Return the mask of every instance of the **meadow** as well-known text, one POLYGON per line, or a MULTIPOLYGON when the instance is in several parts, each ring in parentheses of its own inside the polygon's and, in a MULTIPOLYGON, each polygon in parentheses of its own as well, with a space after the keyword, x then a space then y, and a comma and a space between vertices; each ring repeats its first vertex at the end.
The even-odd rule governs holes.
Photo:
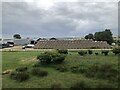
POLYGON ((48 75, 44 77, 39 77, 35 76, 30 73, 32 68, 35 63, 40 62, 35 58, 40 54, 44 52, 42 51, 10 51, 2 52, 2 71, 10 70, 13 71, 18 67, 22 67, 26 66, 28 68, 29 78, 28 80, 20 82, 11 79, 9 74, 6 74, 2 76, 2 87, 5 88, 49 88, 53 87, 62 88, 83 87, 88 88, 118 88, 118 76, 116 72, 116 71, 119 72, 118 65, 118 55, 115 55, 110 51, 108 55, 106 56, 101 54, 101 51, 95 50, 94 50, 92 55, 87 54, 83 56, 80 56, 77 51, 69 51, 63 63, 54 65, 53 64, 47 65, 40 65, 39 68, 48 72, 48 75), (64 67, 65 70, 61 71, 56 69, 58 67, 64 67), (99 53, 97 54, 99 55, 95 55, 95 52, 99 53), (100 69, 96 69, 99 65, 100 69), (91 68, 89 71, 88 68, 91 68), (103 76, 107 75, 106 76, 106 77, 103 76), (108 74, 107 72, 108 70, 108 74))

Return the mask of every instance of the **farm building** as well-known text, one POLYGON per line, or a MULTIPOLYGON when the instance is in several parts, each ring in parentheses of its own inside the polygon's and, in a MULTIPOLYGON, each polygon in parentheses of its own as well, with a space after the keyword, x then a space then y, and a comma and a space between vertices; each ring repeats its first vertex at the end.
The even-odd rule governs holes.
POLYGON ((43 40, 45 41, 42 40, 38 41, 36 45, 35 43, 35 49, 97 49, 95 48, 102 49, 109 49, 110 47, 109 43, 108 45, 107 42, 98 41, 88 40, 82 39, 84 40, 80 39, 82 40, 43 40))
POLYGON ((16 45, 26 45, 30 43, 30 39, 14 39, 15 46, 16 45))
POLYGON ((15 46, 16 45, 26 45, 34 42, 34 40, 32 39, 2 39, 4 40, 0 40, 5 44, 9 42, 13 42, 15 46))
POLYGON ((17 45, 24 45, 31 44, 35 44, 35 41, 37 40, 31 39, 14 39, 14 44, 17 45))
POLYGON ((35 44, 35 40, 31 39, 0 39, 0 49, 10 47, 17 46, 21 46, 29 44, 33 44, 34 45, 35 44))
POLYGON ((13 47, 14 45, 14 43, 12 39, 1 39, 0 42, 0 49, 9 47, 13 47))

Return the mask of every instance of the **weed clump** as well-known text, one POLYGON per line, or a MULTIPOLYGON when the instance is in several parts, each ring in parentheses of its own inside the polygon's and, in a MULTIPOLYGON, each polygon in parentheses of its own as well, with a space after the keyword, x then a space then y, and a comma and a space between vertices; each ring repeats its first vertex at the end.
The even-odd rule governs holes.
POLYGON ((29 68, 25 67, 20 67, 16 68, 16 71, 21 72, 23 72, 27 70, 29 68))
POLYGON ((68 50, 66 49, 57 49, 57 52, 61 54, 68 54, 68 50))
POLYGON ((104 50, 100 52, 102 53, 102 54, 106 56, 108 55, 109 51, 108 50, 104 50))
POLYGON ((96 55, 98 55, 97 51, 95 54, 96 55))
POLYGON ((79 51, 78 50, 78 54, 82 56, 83 56, 88 53, 85 51, 81 51, 83 50, 79 51))
POLYGON ((93 54, 92 50, 88 50, 88 54, 90 55, 93 54))
POLYGON ((54 64, 62 63, 65 59, 66 55, 61 54, 57 53, 54 53, 46 52, 42 54, 37 56, 37 58, 41 63, 42 65, 46 65, 51 63, 54 64))
POLYGON ((10 78, 21 82, 22 81, 24 81, 28 79, 29 78, 29 74, 25 72, 19 72, 13 71, 15 72, 11 72, 10 77, 10 78))
POLYGON ((54 64, 58 64, 63 62, 65 59, 65 55, 56 54, 52 59, 52 61, 54 64))
POLYGON ((115 48, 111 51, 116 55, 120 54, 120 48, 115 48))
POLYGON ((33 68, 31 72, 32 72, 32 74, 36 76, 43 77, 48 75, 48 72, 40 69, 41 68, 33 68))
POLYGON ((41 64, 50 64, 51 62, 51 55, 46 53, 45 53, 38 55, 37 58, 38 59, 40 60, 41 64))

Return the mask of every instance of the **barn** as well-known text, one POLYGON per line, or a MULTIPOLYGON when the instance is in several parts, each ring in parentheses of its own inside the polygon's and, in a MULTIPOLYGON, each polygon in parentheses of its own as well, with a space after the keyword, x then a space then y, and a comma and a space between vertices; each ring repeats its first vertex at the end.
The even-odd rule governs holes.
POLYGON ((97 41, 82 39, 84 40, 41 40, 37 42, 37 45, 36 43, 34 48, 37 49, 109 49, 110 47, 109 43, 108 45, 107 42, 103 41, 105 42, 101 41, 97 41))

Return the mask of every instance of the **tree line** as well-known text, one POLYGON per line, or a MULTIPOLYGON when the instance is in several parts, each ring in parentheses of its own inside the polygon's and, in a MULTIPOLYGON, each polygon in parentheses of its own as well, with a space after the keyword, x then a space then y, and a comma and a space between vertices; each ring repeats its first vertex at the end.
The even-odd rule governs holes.
POLYGON ((110 29, 105 29, 105 31, 95 32, 95 34, 94 35, 90 33, 84 37, 86 38, 84 39, 93 39, 95 41, 105 41, 109 44, 111 45, 113 43, 113 39, 112 35, 113 35, 110 29))
MULTIPOLYGON (((83 38, 88 39, 93 39, 95 41, 105 41, 109 44, 111 45, 114 41, 112 35, 113 35, 110 29, 105 29, 105 31, 95 32, 95 34, 90 33, 83 38)), ((18 34, 16 34, 12 36, 16 39, 21 39, 21 36, 18 34)))

